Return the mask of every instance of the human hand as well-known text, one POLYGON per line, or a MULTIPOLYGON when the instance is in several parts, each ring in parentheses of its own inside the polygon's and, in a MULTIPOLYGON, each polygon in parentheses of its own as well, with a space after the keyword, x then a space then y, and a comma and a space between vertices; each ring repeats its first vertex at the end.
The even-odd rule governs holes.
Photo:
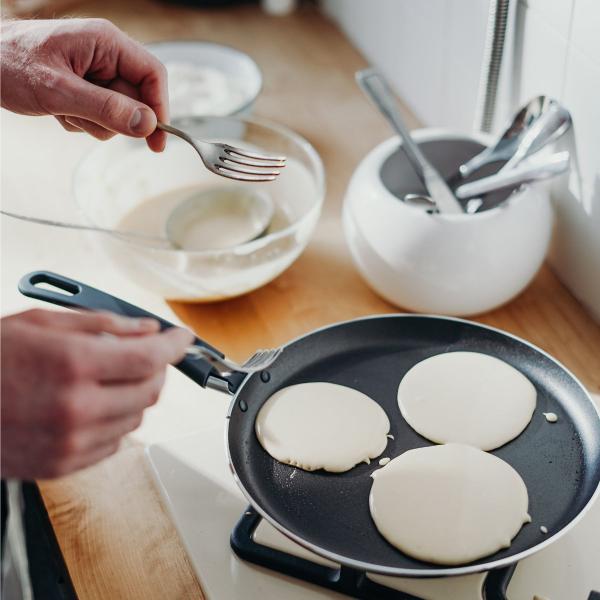
POLYGON ((52 20, 7 21, 2 23, 1 60, 1 105, 10 111, 28 115, 54 115, 67 131, 85 131, 99 139, 106 140, 118 133, 136 137, 145 137, 150 148, 155 151, 163 151, 167 135, 156 128, 157 120, 168 122, 167 71, 157 58, 107 20, 101 19, 52 20))
POLYGON ((191 332, 176 327, 159 333, 159 323, 151 319, 132 319, 101 312, 77 313, 58 312, 37 309, 3 318, 1 322, 1 385, 2 403, 1 424, 2 476, 23 479, 58 477, 95 463, 116 451, 122 436, 138 427, 145 408, 155 403, 164 381, 166 365, 180 360, 193 339, 191 332))

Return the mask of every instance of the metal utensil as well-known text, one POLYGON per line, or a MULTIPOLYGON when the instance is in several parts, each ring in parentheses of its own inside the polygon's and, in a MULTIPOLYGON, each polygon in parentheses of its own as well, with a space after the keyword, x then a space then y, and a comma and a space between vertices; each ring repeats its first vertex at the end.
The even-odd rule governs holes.
MULTIPOLYGON (((217 249, 236 246, 256 239, 265 233, 271 223, 274 212, 274 204, 269 196, 255 189, 225 187, 205 190, 184 200, 173 209, 166 220, 164 237, 129 231, 44 219, 1 210, 0 214, 24 221, 43 225, 108 234, 118 238, 145 244, 154 247, 170 249, 181 249, 191 251, 217 249), (210 232, 211 224, 222 225, 228 219, 236 223, 235 231, 230 231, 225 244, 214 244, 206 243, 199 246, 196 242, 188 244, 190 228, 200 221, 204 221, 203 226, 205 232, 210 232)), ((216 241, 213 234, 208 240, 216 241)))
POLYGON ((456 214, 462 214, 463 210, 460 204, 446 183, 424 155, 418 146, 412 139, 394 102, 392 93, 384 78, 374 69, 370 68, 356 73, 356 80, 361 88, 391 124, 402 140, 402 147, 411 164, 425 186, 429 194, 441 213, 456 214))
POLYGON ((423 209, 432 213, 438 213, 439 211, 436 204, 430 197, 425 194, 411 193, 404 195, 403 200, 406 204, 416 208, 423 209))
POLYGON ((552 100, 546 96, 540 95, 527 102, 514 116, 494 145, 488 147, 459 167, 459 172, 462 177, 467 177, 486 164, 497 161, 510 159, 514 154, 519 143, 530 126, 547 108, 552 100))
POLYGON ((570 160, 569 152, 565 151, 533 161, 527 163, 508 170, 503 169, 496 174, 459 186, 455 191, 457 198, 466 199, 507 187, 515 187, 524 183, 546 179, 563 173, 569 168, 570 160))
POLYGON ((547 144, 555 141, 568 130, 571 124, 570 114, 557 101, 546 96, 536 96, 518 111, 495 144, 487 148, 459 167, 459 173, 464 179, 486 164, 497 161, 510 159, 517 156, 517 151, 520 160, 536 152, 547 144), (534 138, 529 137, 534 124, 544 115, 550 112, 544 127, 534 138))
POLYGON ((270 349, 259 349, 248 359, 242 365, 236 362, 223 356, 207 347, 194 345, 189 347, 186 351, 186 355, 203 359, 209 362, 220 374, 224 375, 235 372, 252 373, 261 371, 272 365, 282 352, 282 348, 270 349))
POLYGON ((168 216, 165 227, 166 237, 175 247, 190 251, 230 248, 256 239, 265 234, 273 219, 275 208, 271 196, 256 187, 236 185, 206 190, 201 193, 192 195, 177 205, 168 216))
POLYGON ((570 113, 556 101, 552 101, 547 110, 536 120, 526 132, 520 142, 515 152, 506 164, 502 167, 501 171, 509 171, 519 164, 523 159, 539 150, 546 145, 554 141, 564 134, 572 126, 572 119, 570 113))
POLYGON ((282 156, 272 156, 255 153, 223 143, 211 142, 195 139, 183 131, 170 125, 158 122, 157 128, 181 138, 192 146, 197 152, 206 168, 210 171, 218 175, 239 181, 256 182, 273 181, 280 173, 280 168, 285 167, 286 157, 282 156))
POLYGON ((97 226, 86 225, 53 220, 24 215, 8 211, 1 209, 0 214, 16 219, 32 223, 54 227, 77 230, 88 231, 112 235, 118 238, 127 239, 148 244, 154 246, 172 248, 173 246, 167 238, 149 235, 136 232, 116 230, 97 226))

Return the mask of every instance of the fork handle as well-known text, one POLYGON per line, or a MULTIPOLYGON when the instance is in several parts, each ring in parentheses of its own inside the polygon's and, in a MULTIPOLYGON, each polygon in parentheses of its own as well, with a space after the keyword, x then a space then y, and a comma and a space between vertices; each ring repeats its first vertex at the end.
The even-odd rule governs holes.
MULTIPOLYGON (((98 310, 108 311, 123 316, 153 318, 159 322, 161 331, 175 326, 174 324, 130 303, 80 282, 49 271, 36 271, 23 276, 18 285, 19 291, 26 296, 61 306, 73 309, 98 310), (53 288, 40 287, 40 283, 53 288)), ((223 379, 209 362, 199 357, 193 357, 185 356, 175 367, 203 387, 207 386, 210 378, 223 379)), ((196 337, 194 345, 207 348, 224 358, 222 353, 202 340, 196 337)), ((227 388, 231 388, 229 380, 224 380, 227 388)))
POLYGON ((188 134, 183 131, 168 124, 157 121, 157 128, 163 131, 174 135, 180 138, 193 145, 194 145, 194 141, 188 134))

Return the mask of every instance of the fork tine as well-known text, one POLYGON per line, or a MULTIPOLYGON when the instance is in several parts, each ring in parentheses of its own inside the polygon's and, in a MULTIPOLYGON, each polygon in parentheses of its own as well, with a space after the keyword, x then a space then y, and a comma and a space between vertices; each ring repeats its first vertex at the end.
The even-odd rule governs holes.
POLYGON ((272 161, 285 162, 287 157, 283 156, 272 156, 256 153, 250 152, 244 149, 239 148, 227 145, 225 145, 224 150, 227 154, 235 154, 242 157, 247 158, 263 161, 272 161))
POLYGON ((264 361, 264 351, 259 350, 244 363, 245 368, 246 367, 254 367, 263 363, 264 361))
POLYGON ((223 166, 229 170, 240 173, 248 174, 265 175, 272 175, 276 176, 281 173, 278 169, 274 169, 271 167, 256 168, 252 167, 246 167, 241 163, 234 163, 225 158, 223 166))
POLYGON ((216 173, 225 177, 236 180, 242 181, 263 182, 272 181, 277 178, 273 175, 263 175, 245 174, 241 172, 235 171, 218 165, 214 167, 216 173))
POLYGON ((247 158, 243 158, 237 157, 229 152, 226 156, 220 155, 219 160, 247 166, 254 166, 264 168, 271 167, 278 168, 284 168, 287 164, 284 162, 279 162, 275 161, 271 162, 260 161, 247 158))
POLYGON ((241 366, 245 369, 251 368, 257 370, 263 370, 272 364, 274 360, 280 353, 281 349, 274 349, 272 350, 258 350, 241 366))

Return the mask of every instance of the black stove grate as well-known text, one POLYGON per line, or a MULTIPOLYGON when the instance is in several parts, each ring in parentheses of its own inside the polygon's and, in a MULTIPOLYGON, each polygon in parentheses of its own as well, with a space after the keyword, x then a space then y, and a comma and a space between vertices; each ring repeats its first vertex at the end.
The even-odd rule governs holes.
MULTIPOLYGON (((413 595, 389 588, 370 580, 364 572, 349 567, 331 568, 313 562, 255 542, 253 535, 262 518, 252 507, 248 507, 235 526, 230 539, 232 550, 242 559, 261 566, 361 600, 424 600, 413 595)), ((516 563, 505 568, 489 572, 484 583, 483 592, 483 600, 507 600, 506 593, 508 585, 516 567, 516 563)))

